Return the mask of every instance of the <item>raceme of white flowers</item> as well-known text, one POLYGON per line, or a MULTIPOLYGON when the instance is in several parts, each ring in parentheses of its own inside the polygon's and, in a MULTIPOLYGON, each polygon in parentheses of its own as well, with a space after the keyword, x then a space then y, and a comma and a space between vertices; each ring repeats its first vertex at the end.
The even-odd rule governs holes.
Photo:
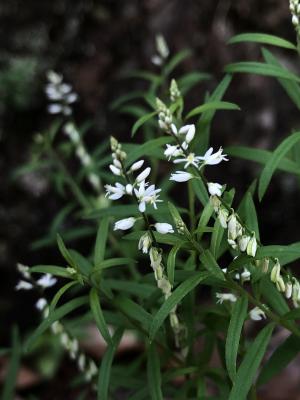
POLYGON ((157 54, 154 55, 151 59, 152 63, 158 66, 162 66, 165 62, 169 55, 169 49, 164 37, 160 34, 156 36, 156 48, 157 54))
POLYGON ((300 31, 300 26, 299 22, 300 16, 300 5, 299 0, 290 0, 290 1, 289 5, 292 16, 292 24, 293 24, 298 35, 299 35, 300 31))
POLYGON ((88 170, 87 174, 87 178, 89 182, 96 192, 100 193, 102 188, 101 183, 99 176, 93 171, 94 165, 92 158, 88 152, 86 148, 74 123, 70 121, 64 125, 63 130, 65 134, 70 140, 73 144, 75 148, 75 152, 82 165, 88 170))
MULTIPOLYGON (((71 336, 71 334, 67 332, 63 324, 59 321, 55 321, 51 326, 51 330, 55 335, 59 336, 60 342, 63 348, 67 351, 69 355, 72 360, 76 361, 78 369, 83 373, 86 381, 91 381, 97 374, 97 367, 94 361, 80 350, 79 343, 77 339, 71 336)), ((47 318, 49 314, 49 306, 47 300, 44 298, 40 298, 36 303, 36 308, 42 313, 43 318, 47 318)))
POLYGON ((48 71, 47 76, 48 82, 45 88, 45 92, 48 98, 51 102, 48 107, 48 112, 51 114, 61 114, 65 116, 70 116, 72 113, 72 109, 71 105, 78 100, 78 95, 73 91, 72 86, 63 82, 63 76, 53 71, 48 71))

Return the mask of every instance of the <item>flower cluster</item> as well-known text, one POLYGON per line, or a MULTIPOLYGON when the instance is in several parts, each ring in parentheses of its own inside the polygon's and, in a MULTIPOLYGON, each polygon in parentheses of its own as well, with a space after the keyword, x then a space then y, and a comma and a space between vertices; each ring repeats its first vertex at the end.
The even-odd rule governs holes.
POLYGON ((292 24, 293 24, 298 36, 300 33, 300 25, 299 21, 300 17, 300 4, 299 0, 290 0, 290 4, 289 5, 292 16, 292 24))
MULTIPOLYGON (((124 184, 117 182, 113 185, 109 184, 105 185, 106 191, 106 195, 111 200, 118 200, 126 195, 133 197, 138 204, 138 209, 141 213, 145 212, 148 205, 152 205, 157 210, 157 203, 162 202, 159 198, 160 189, 146 181, 151 172, 151 168, 147 167, 134 178, 132 174, 141 169, 144 163, 144 160, 140 160, 133 163, 129 168, 125 168, 124 163, 127 156, 123 150, 121 145, 113 136, 111 139, 111 145, 113 162, 109 167, 111 171, 114 175, 122 177, 124 180, 124 184)), ((116 221, 114 230, 126 230, 133 227, 137 219, 138 218, 131 217, 116 221)))
POLYGON ((155 65, 160 66, 164 64, 169 55, 169 49, 167 44, 163 36, 161 34, 156 36, 156 48, 157 54, 154 55, 151 59, 151 60, 155 65))
MULTIPOLYGON (((190 124, 182 126, 179 129, 172 121, 172 115, 169 110, 161 100, 157 99, 157 108, 159 112, 159 127, 167 133, 172 135, 178 143, 173 145, 167 143, 164 153, 169 162, 172 159, 174 164, 184 164, 183 168, 185 170, 190 167, 194 167, 195 169, 200 170, 206 165, 216 165, 224 161, 228 161, 225 154, 223 154, 223 150, 221 146, 218 151, 214 153, 212 147, 207 150, 203 156, 197 155, 189 150, 189 146, 195 137, 196 129, 194 124, 190 124)), ((192 173, 185 171, 176 171, 171 176, 170 180, 178 182, 185 182, 196 177, 192 173)))
MULTIPOLYGON (((76 361, 78 367, 81 372, 83 372, 86 381, 90 381, 96 376, 97 372, 97 367, 94 361, 90 358, 85 355, 80 349, 78 340, 71 335, 65 328, 61 322, 56 321, 51 325, 51 329, 54 335, 59 336, 60 342, 62 346, 68 353, 71 359, 76 361)), ((47 300, 44 298, 40 298, 36 303, 36 307, 42 314, 43 318, 47 318, 49 314, 49 306, 47 300)))
POLYGON ((68 116, 72 114, 72 109, 71 105, 78 99, 78 95, 73 91, 72 86, 63 82, 63 76, 58 74, 52 70, 47 73, 48 83, 45 88, 45 92, 48 98, 52 103, 48 107, 48 112, 51 114, 63 114, 64 116, 68 116))
POLYGON ((23 279, 19 280, 15 288, 17 290, 30 290, 34 288, 34 284, 41 289, 45 289, 51 287, 55 285, 57 281, 57 279, 52 276, 53 275, 47 273, 47 274, 42 275, 37 281, 33 283, 31 276, 29 267, 19 263, 18 262, 17 267, 18 271, 21 275, 23 279))
POLYGON ((73 144, 75 148, 75 152, 82 165, 87 168, 88 172, 87 177, 89 182, 96 192, 101 192, 101 182, 99 176, 93 171, 94 167, 94 164, 92 159, 86 148, 74 123, 72 122, 67 122, 64 126, 63 131, 73 144))

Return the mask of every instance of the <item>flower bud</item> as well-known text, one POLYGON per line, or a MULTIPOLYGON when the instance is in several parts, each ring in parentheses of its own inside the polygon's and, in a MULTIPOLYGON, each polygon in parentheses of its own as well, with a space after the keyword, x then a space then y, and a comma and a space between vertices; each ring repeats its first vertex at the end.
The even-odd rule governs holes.
POLYGON ((160 251, 155 247, 151 247, 149 253, 151 266, 154 270, 157 269, 160 265, 162 261, 162 256, 160 251))
POLYGON ((128 218, 127 218, 117 221, 114 226, 114 230, 127 230, 131 228, 132 228, 135 223, 136 219, 134 217, 130 217, 128 218))
POLYGON ((222 227, 222 228, 226 229, 227 227, 227 222, 229 213, 227 209, 226 208, 221 206, 219 212, 218 216, 220 223, 222 227))
POLYGON ((286 283, 285 296, 288 299, 290 299, 292 295, 293 286, 291 282, 290 281, 286 283))
POLYGON ((276 258, 276 260, 275 264, 272 269, 271 273, 270 278, 272 282, 276 283, 280 276, 280 271, 281 269, 280 264, 278 258, 276 258))
POLYGON ((242 236, 238 238, 238 243, 240 251, 244 252, 245 251, 246 251, 248 244, 251 238, 252 237, 250 237, 246 235, 242 235, 242 236))
POLYGON ((149 175, 151 171, 151 169, 152 168, 148 167, 146 169, 137 176, 136 181, 137 182, 139 183, 145 180, 149 175))
POLYGON ((295 308, 299 308, 300 304, 300 285, 297 279, 295 278, 293 278, 293 283, 292 296, 293 304, 295 308))
POLYGON ((138 161, 131 165, 133 166, 130 167, 130 171, 133 172, 141 168, 144 163, 144 160, 140 160, 138 161))
POLYGON ((174 230, 171 224, 167 223, 157 223, 153 226, 155 226, 156 231, 162 234, 173 233, 174 233, 174 230))
POLYGON ((247 255, 254 257, 255 257, 257 249, 257 243, 255 235, 255 233, 253 233, 251 238, 248 243, 246 251, 247 251, 247 255))
POLYGON ((114 175, 119 176, 121 175, 121 170, 114 165, 113 164, 109 165, 109 167, 110 169, 114 175))
MULTIPOLYGON (((210 203, 214 209, 214 210, 216 213, 219 212, 220 206, 221 208, 221 203, 220 199, 216 196, 210 196, 210 203)), ((226 220, 227 221, 228 214, 229 214, 227 210, 225 211, 227 211, 227 215, 226 220)), ((226 221, 226 227, 224 228, 227 228, 227 223, 226 221)), ((221 225, 223 226, 222 223, 221 225)))
POLYGON ((140 251, 141 249, 144 254, 147 254, 150 247, 152 243, 152 241, 151 237, 148 232, 141 236, 141 237, 138 244, 138 248, 140 251))

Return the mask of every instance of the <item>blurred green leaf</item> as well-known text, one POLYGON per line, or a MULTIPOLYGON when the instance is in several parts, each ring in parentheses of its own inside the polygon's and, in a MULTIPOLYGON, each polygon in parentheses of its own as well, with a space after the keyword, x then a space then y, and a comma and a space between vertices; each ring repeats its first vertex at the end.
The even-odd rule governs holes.
POLYGON ((227 43, 228 44, 234 44, 244 42, 254 42, 263 44, 267 44, 284 48, 295 50, 297 50, 296 46, 290 42, 286 40, 276 36, 262 33, 242 33, 244 34, 239 34, 232 37, 227 43))
POLYGON ((151 343, 148 347, 147 352, 147 368, 148 384, 150 395, 152 400, 163 400, 163 396, 161 386, 161 380, 160 361, 158 351, 156 347, 155 343, 151 343))

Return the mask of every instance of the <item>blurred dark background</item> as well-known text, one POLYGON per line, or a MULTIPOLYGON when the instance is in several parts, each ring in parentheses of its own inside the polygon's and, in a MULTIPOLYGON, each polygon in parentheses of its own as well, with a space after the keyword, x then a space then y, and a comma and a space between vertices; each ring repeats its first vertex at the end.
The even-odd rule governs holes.
MULTIPOLYGON (((80 97, 75 110, 75 117, 78 123, 89 120, 94 123, 86 138, 90 148, 106 139, 112 133, 123 141, 129 141, 133 118, 110 111, 110 104, 118 96, 139 87, 141 83, 131 79, 120 79, 123 73, 136 69, 149 69, 155 72, 157 68, 150 62, 155 50, 155 34, 162 33, 166 39, 172 53, 189 47, 194 54, 176 70, 174 75, 195 70, 212 73, 213 79, 192 90, 188 103, 192 106, 199 104, 207 90, 212 90, 222 78, 224 66, 229 62, 261 59, 259 46, 252 44, 226 46, 227 40, 235 34, 245 32, 263 32, 280 36, 294 42, 295 37, 288 6, 288 0, 169 0, 103 1, 81 0, 22 1, 10 0, 0 2, 0 179, 0 339, 6 343, 9 338, 10 327, 16 320, 25 331, 36 319, 32 304, 33 295, 13 292, 17 278, 16 263, 32 264, 59 262, 58 252, 52 248, 32 251, 29 244, 44 235, 50 222, 62 201, 52 189, 46 177, 37 175, 12 180, 12 172, 28 160, 31 143, 35 134, 49 125, 52 119, 46 112, 47 102, 44 95, 45 73, 50 69, 63 73, 67 82, 72 84, 80 97)), ((298 112, 275 79, 246 75, 235 77, 224 99, 241 105, 242 112, 218 112, 213 124, 212 144, 224 147, 235 144, 272 149, 294 128, 299 125, 298 112)), ((298 224, 299 207, 299 192, 296 178, 286 174, 276 174, 262 204, 258 204, 263 242, 285 244, 300 240, 298 224)), ((239 197, 258 174, 260 167, 253 163, 233 159, 223 169, 219 167, 215 179, 237 187, 239 197)), ((299 71, 298 56, 288 51, 275 49, 274 53, 292 70, 299 71)))

